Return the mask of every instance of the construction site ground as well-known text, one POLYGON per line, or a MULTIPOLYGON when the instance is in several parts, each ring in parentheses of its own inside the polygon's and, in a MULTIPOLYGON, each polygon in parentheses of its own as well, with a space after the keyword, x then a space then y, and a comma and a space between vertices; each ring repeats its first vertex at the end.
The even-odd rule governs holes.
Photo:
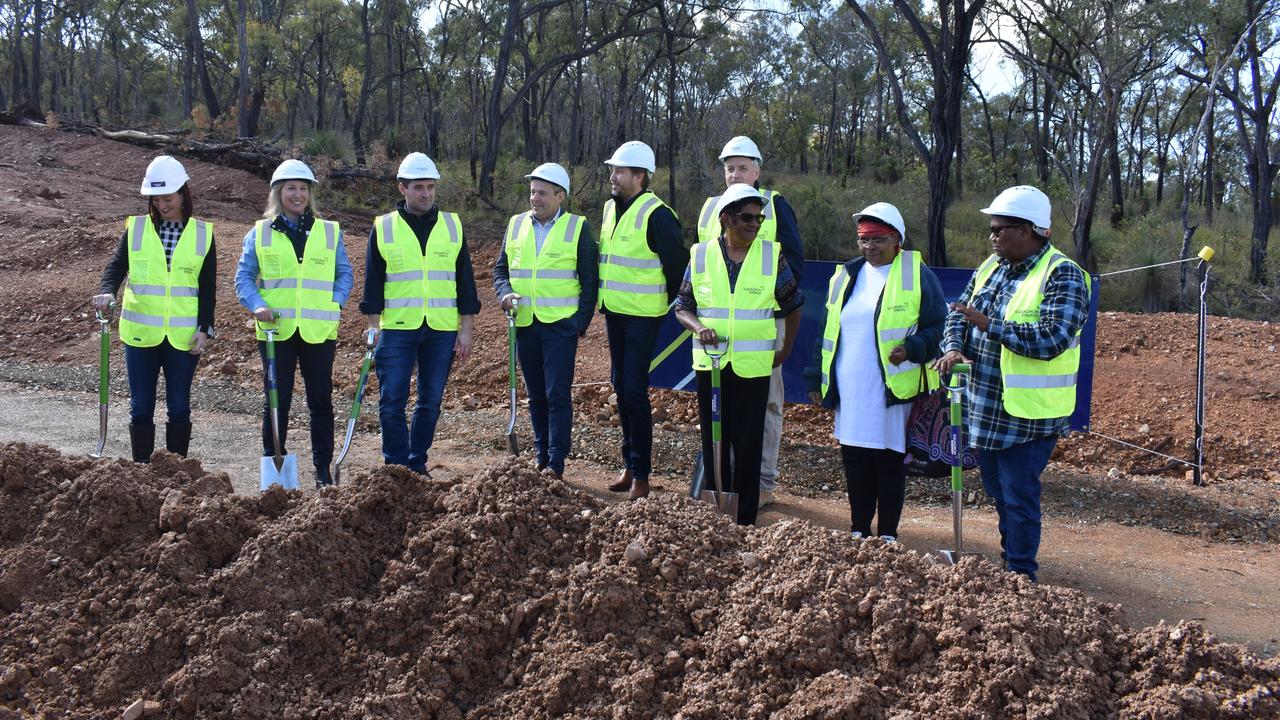
MULTIPOLYGON (((1119 618, 1132 627, 1195 619, 1217 636, 1267 658, 1280 652, 1280 421, 1280 380, 1276 374, 1280 329, 1274 324, 1213 317, 1209 329, 1204 487, 1193 487, 1187 467, 1086 432, 1062 441, 1045 476, 1045 523, 1041 583, 1076 589, 1098 601, 1120 605, 1119 618)), ((143 148, 57 131, 0 126, 0 360, 0 441, 45 444, 71 457, 90 451, 97 433, 97 330, 88 301, 121 234, 123 216, 144 211, 137 185, 152 154, 143 148)), ((268 191, 265 181, 240 171, 185 159, 196 197, 197 215, 215 222, 219 270, 217 336, 201 360, 193 395, 195 429, 190 452, 207 470, 226 472, 237 494, 257 494, 262 371, 245 310, 235 300, 232 279, 244 234, 259 214, 268 191)), ((1175 458, 1192 458, 1196 320, 1194 316, 1105 313, 1099 318, 1092 412, 1093 430, 1175 458)), ((474 356, 450 377, 430 468, 436 479, 470 477, 503 460, 507 406, 505 324, 492 299, 490 269, 501 239, 498 223, 469 223, 462 214, 485 306, 477 321, 474 356)), ((847 529, 848 511, 829 413, 813 406, 787 406, 779 501, 761 514, 764 525, 796 517, 828 528, 847 529)), ((576 367, 574 447, 565 472, 566 483, 610 503, 624 499, 603 489, 619 471, 619 434, 607 384, 609 363, 602 322, 595 322, 580 346, 576 367)), ((698 443, 695 404, 688 393, 655 390, 655 479, 663 494, 684 493, 698 443)), ((359 298, 371 213, 331 213, 341 222, 357 278, 355 294, 344 311, 334 381, 339 431, 348 411, 361 356, 359 298)), ((950 545, 949 489, 943 480, 911 480, 901 534, 903 546, 919 553, 950 545)), ((969 548, 994 558, 999 552, 994 513, 973 474, 967 476, 966 525, 969 548)), ((376 378, 371 384, 344 475, 380 467, 376 378)), ((118 341, 112 352, 112 393, 107 455, 127 459, 128 394, 118 341)), ((305 406, 299 386, 294 405, 291 451, 300 457, 304 489, 310 486, 305 406)), ((517 433, 527 447, 531 438, 523 405, 517 433)), ((342 208, 339 189, 327 189, 325 203, 342 208)), ((398 197, 386 187, 386 207, 398 197)))

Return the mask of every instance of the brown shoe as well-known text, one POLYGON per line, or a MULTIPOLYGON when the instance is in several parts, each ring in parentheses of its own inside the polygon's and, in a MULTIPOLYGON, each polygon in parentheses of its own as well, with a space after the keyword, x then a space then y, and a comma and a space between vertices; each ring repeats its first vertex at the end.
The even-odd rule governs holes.
POLYGON ((632 472, 629 470, 624 470, 619 476, 617 480, 608 486, 608 490, 615 492, 625 492, 631 489, 632 485, 632 472))
POLYGON ((650 487, 648 479, 636 478, 632 483, 629 495, 629 500, 634 501, 648 496, 650 492, 650 487))

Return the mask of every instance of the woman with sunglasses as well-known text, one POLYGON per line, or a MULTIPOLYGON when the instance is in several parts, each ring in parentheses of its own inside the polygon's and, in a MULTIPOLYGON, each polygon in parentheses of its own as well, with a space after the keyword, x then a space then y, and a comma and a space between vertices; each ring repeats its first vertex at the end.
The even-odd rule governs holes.
POLYGON ((811 401, 835 410, 834 434, 840 444, 851 513, 851 530, 854 538, 871 537, 871 519, 878 514, 877 534, 887 541, 895 541, 904 502, 906 425, 913 398, 939 385, 936 374, 924 365, 937 355, 947 311, 939 280, 916 251, 902 250, 906 228, 897 207, 880 201, 853 215, 861 257, 846 262, 833 275, 827 292, 823 335, 815 348, 814 365, 806 369, 811 401))
POLYGON ((758 239, 765 199, 752 185, 734 184, 720 197, 715 210, 721 226, 717 241, 696 244, 675 303, 676 318, 694 335, 693 360, 696 372, 703 454, 708 468, 716 466, 712 460, 710 359, 704 347, 725 352, 721 360, 722 418, 721 487, 739 495, 737 523, 745 526, 756 523, 763 433, 771 372, 791 353, 804 296, 777 242, 758 239), (774 317, 784 317, 785 335, 782 348, 775 348, 777 333, 774 317))

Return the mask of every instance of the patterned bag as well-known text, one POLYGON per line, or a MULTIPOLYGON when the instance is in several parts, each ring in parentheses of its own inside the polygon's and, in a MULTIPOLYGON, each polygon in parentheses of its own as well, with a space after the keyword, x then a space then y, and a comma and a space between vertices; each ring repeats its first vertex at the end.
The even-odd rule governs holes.
MULTIPOLYGON (((905 466, 908 476, 938 478, 949 476, 956 454, 952 451, 949 421, 950 401, 946 390, 941 388, 930 392, 922 393, 915 398, 907 421, 905 466)), ((961 454, 962 467, 967 470, 978 466, 978 450, 966 445, 961 454)))

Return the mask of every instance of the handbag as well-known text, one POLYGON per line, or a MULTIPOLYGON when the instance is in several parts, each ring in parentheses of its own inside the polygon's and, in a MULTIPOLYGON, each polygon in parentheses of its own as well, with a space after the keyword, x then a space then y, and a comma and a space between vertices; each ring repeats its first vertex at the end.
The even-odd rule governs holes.
MULTIPOLYGON (((951 435, 949 421, 950 401, 946 388, 920 393, 914 400, 907 420, 906 437, 906 456, 904 460, 907 475, 915 477, 940 478, 949 476, 952 466, 956 464, 957 458, 951 447, 951 435)), ((963 469, 972 469, 978 467, 978 450, 965 445, 960 454, 960 464, 963 469)))

